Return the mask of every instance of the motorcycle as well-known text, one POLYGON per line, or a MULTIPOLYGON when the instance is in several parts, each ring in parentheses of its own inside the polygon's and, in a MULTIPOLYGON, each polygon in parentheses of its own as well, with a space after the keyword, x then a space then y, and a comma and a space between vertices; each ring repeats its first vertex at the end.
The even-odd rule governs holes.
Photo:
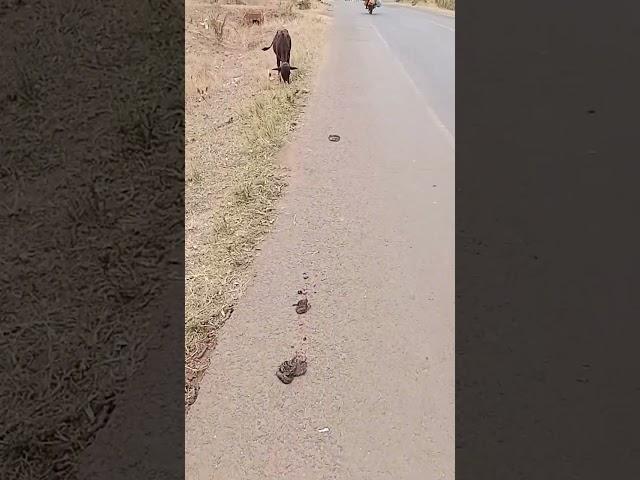
POLYGON ((375 8, 380 6, 380 0, 366 0, 364 1, 365 7, 368 11, 370 15, 371 14, 375 8))

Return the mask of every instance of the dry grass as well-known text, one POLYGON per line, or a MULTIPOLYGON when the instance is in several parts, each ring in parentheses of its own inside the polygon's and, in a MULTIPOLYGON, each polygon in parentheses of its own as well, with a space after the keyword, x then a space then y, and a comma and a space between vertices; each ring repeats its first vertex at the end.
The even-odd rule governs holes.
MULTIPOLYGON (((187 192, 186 205, 186 323, 185 330, 186 368, 185 403, 187 407, 195 401, 199 381, 208 364, 207 352, 215 343, 216 333, 233 310, 249 279, 249 269, 260 241, 270 229, 275 219, 274 204, 285 188, 285 173, 274 157, 284 144, 300 109, 301 101, 308 91, 313 68, 319 56, 326 22, 314 8, 302 15, 292 1, 267 8, 265 24, 258 26, 242 26, 242 13, 226 7, 229 17, 221 40, 211 35, 208 30, 187 25, 187 136, 186 159, 187 192), (283 85, 268 76, 275 63, 273 52, 261 52, 260 47, 268 45, 276 29, 282 26, 288 29, 293 39, 292 63, 298 67, 291 85, 283 85)), ((187 3, 187 16, 216 15, 216 11, 191 9, 187 3)))
POLYGON ((440 7, 445 9, 454 10, 455 12, 455 0, 437 0, 436 4, 440 7))
POLYGON ((449 10, 455 10, 455 0, 435 0, 435 3, 437 7, 449 10))

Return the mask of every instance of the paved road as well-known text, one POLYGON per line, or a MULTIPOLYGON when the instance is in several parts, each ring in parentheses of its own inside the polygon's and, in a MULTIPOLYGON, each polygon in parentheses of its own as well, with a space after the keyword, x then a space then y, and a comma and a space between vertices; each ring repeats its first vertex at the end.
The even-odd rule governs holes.
POLYGON ((198 399, 187 419, 187 480, 263 480, 271 478, 325 480, 429 480, 454 478, 454 94, 453 76, 454 34, 436 23, 453 27, 450 18, 389 5, 368 16, 360 2, 336 2, 330 45, 303 123, 286 157, 291 167, 290 185, 275 228, 256 263, 254 281, 222 333, 198 399), (308 373, 285 386, 275 378, 275 368, 296 349, 304 349, 309 359, 308 373), (310 289, 311 310, 298 317, 291 306, 303 286, 310 289), (327 135, 335 133, 343 137, 339 143, 328 142, 327 135))
POLYGON ((394 56, 403 64, 405 70, 450 132, 455 135, 455 18, 446 16, 423 9, 398 6, 389 3, 374 11, 370 22, 393 52, 394 56))

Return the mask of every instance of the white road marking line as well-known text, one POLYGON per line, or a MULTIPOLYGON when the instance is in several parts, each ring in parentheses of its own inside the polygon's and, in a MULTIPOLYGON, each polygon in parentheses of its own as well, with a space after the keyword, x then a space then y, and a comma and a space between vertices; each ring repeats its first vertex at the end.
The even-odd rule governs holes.
POLYGON ((397 59, 388 43, 380 33, 373 23, 370 25, 385 47, 389 52, 398 65, 400 70, 404 75, 418 96, 422 99, 427 111, 428 115, 444 136, 447 143, 454 151, 455 149, 455 139, 454 137, 431 107, 429 103, 404 67, 404 65, 397 59))
POLYGON ((430 20, 429 22, 435 25, 453 32, 455 33, 455 28, 452 28, 441 24, 430 20))

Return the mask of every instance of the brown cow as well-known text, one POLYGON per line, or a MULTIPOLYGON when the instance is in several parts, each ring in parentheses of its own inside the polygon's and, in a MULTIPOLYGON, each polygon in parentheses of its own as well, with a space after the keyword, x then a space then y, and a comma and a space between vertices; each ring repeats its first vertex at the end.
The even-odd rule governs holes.
POLYGON ((290 70, 296 70, 297 68, 290 65, 291 39, 287 29, 278 29, 270 45, 261 49, 264 51, 268 51, 272 46, 276 57, 277 67, 272 70, 278 71, 282 80, 287 83, 290 83, 290 70))

